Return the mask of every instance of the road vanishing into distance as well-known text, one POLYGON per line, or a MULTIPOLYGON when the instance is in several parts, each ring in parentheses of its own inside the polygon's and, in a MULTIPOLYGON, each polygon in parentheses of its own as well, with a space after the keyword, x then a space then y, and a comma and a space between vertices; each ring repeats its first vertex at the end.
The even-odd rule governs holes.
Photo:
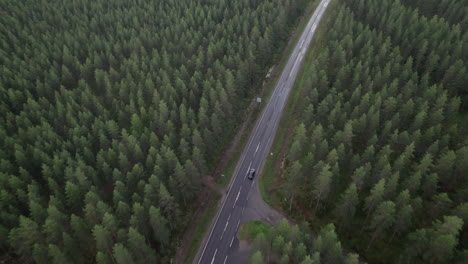
POLYGON ((237 166, 227 194, 224 198, 222 205, 216 216, 214 224, 211 228, 208 238, 203 246, 203 250, 194 263, 200 264, 239 263, 239 259, 234 256, 238 249, 237 233, 241 224, 241 220, 245 219, 244 214, 252 191, 271 145, 289 94, 293 86, 304 57, 321 19, 328 5, 331 0, 322 0, 315 11, 304 30, 287 63, 266 106, 260 116, 250 137, 249 142, 237 166), (248 171, 252 168, 256 170, 255 178, 251 180, 247 178, 248 171))

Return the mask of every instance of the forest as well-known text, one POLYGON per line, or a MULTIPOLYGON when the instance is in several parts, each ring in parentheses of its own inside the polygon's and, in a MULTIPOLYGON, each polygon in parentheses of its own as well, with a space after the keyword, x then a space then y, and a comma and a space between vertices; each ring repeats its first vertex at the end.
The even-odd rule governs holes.
POLYGON ((254 239, 252 253, 249 262, 253 264, 274 263, 283 264, 294 263, 307 264, 330 263, 337 263, 356 264, 360 263, 358 254, 352 253, 344 253, 340 242, 335 231, 335 226, 332 224, 328 224, 321 229, 316 236, 312 236, 310 228, 306 222, 299 225, 291 225, 283 218, 275 228, 271 228, 265 232, 260 232, 254 239))
MULTIPOLYGON (((271 191, 278 196, 282 210, 296 220, 307 221, 315 232, 334 223, 338 239, 346 250, 359 254, 361 260, 370 263, 463 263, 468 259, 468 151, 466 126, 468 119, 467 60, 468 56, 466 22, 467 10, 462 1, 438 0, 415 1, 373 0, 336 0, 329 8, 320 26, 325 28, 322 41, 311 45, 322 45, 314 56, 308 56, 306 70, 296 84, 304 88, 296 107, 297 117, 291 122, 287 117, 283 119, 295 126, 285 154, 285 166, 271 191)), ((337 261, 322 260, 303 262, 296 260, 289 263, 346 263, 344 259, 337 261)), ((263 250, 252 257, 252 264, 267 260, 263 250)))
POLYGON ((184 230, 190 222, 203 177, 208 174, 231 138, 246 106, 257 92, 266 73, 286 43, 290 30, 308 2, 304 0, 173 0, 165 1, 133 0, 27 1, 5 0, 1 2, 0 15, 0 263, 170 263, 184 230))

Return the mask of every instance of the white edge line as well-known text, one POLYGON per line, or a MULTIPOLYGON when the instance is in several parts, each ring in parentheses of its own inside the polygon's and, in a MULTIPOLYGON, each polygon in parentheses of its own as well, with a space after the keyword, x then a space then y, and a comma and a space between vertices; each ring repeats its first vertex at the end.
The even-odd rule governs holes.
POLYGON ((242 189, 242 186, 241 186, 238 193, 235 201, 233 205, 233 209, 234 208, 238 200, 240 193, 242 189))

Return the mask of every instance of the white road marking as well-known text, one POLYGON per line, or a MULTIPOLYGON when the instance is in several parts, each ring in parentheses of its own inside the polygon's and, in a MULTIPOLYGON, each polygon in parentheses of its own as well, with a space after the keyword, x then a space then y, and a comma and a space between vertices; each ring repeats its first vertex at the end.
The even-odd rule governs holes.
POLYGON ((291 76, 294 72, 297 65, 298 60, 296 60, 290 73, 289 76, 291 76))
POLYGON ((229 220, 231 216, 231 213, 228 217, 225 227, 222 234, 220 238, 221 241, 222 239, 224 234, 229 223, 229 220))
POLYGON ((256 154, 260 145, 260 143, 259 143, 255 151, 256 154))
POLYGON ((235 201, 233 205, 233 209, 234 208, 239 197, 242 187, 243 186, 241 186, 238 193, 235 201))
POLYGON ((222 240, 222 238, 226 230, 229 223, 230 222, 226 222, 226 224, 221 237, 220 240, 222 240))
POLYGON ((217 250, 218 249, 216 249, 212 259, 211 264, 213 264, 216 256, 217 250))
POLYGON ((241 215, 243 215, 245 208, 246 207, 243 207, 241 215))
POLYGON ((226 256, 223 263, 224 264, 226 263, 227 259, 228 256, 226 254, 226 256))
POLYGON ((251 161, 248 168, 248 169, 244 177, 245 178, 246 178, 250 170, 252 163, 251 161))
POLYGON ((238 229, 240 224, 240 219, 239 219, 236 229, 238 229))
POLYGON ((231 241, 230 246, 231 248, 235 237, 233 236, 232 240, 231 241))

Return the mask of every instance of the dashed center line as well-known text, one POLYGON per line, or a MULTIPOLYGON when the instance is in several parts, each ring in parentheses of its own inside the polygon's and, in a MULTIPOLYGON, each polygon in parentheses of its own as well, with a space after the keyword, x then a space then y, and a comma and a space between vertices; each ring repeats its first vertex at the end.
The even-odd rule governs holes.
POLYGON ((231 216, 231 213, 228 218, 224 229, 220 238, 221 241, 222 239, 224 234, 229 223, 229 220, 231 216))
POLYGON ((224 264, 226 263, 228 256, 226 254, 226 256, 223 263, 224 264))
POLYGON ((241 186, 238 193, 235 201, 233 205, 233 209, 234 208, 238 200, 242 187, 243 186, 241 186))
POLYGON ((211 264, 213 264, 216 256, 217 250, 218 249, 216 249, 212 259, 211 264))
POLYGON ((233 243, 235 237, 233 235, 232 241, 231 239, 230 247, 232 247, 233 243))

